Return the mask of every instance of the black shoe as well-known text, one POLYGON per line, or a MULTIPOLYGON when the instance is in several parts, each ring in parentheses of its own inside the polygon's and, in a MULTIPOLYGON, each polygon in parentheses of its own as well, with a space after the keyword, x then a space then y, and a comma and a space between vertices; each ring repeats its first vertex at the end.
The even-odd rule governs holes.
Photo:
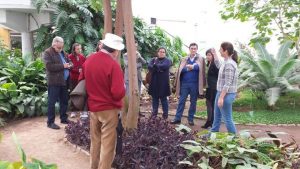
POLYGON ((188 121, 188 123, 190 126, 194 126, 194 122, 192 121, 188 121))
POLYGON ((173 120, 169 123, 172 124, 180 124, 182 122, 179 120, 173 120))
POLYGON ((61 128, 60 127, 54 123, 50 123, 52 124, 48 124, 47 127, 53 129, 57 130, 61 128))
POLYGON ((69 124, 71 121, 67 119, 63 121, 60 122, 63 124, 69 124))

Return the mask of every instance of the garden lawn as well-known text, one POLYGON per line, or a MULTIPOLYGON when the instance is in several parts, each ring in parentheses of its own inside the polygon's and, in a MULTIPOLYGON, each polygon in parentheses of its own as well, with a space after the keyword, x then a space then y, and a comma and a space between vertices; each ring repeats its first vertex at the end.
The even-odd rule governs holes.
MULTIPOLYGON (((300 124, 300 93, 287 93, 280 97, 280 98, 276 104, 275 110, 270 110, 267 106, 267 101, 263 99, 257 99, 255 95, 250 90, 246 90, 239 93, 238 98, 235 100, 233 108, 234 111, 233 116, 235 122, 244 124, 251 123, 275 124, 300 124)), ((201 107, 199 112, 195 113, 202 118, 206 118, 206 110, 203 111, 203 107, 205 107, 205 100, 198 100, 198 107, 201 107)), ((255 93, 258 94, 260 93, 255 93)))

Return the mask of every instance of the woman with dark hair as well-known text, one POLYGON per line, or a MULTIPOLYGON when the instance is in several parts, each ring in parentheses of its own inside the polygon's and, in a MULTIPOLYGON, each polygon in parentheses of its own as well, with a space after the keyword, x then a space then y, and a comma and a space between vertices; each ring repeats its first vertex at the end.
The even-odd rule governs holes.
POLYGON ((217 91, 216 89, 217 85, 218 76, 219 70, 217 66, 215 65, 214 61, 214 57, 211 50, 213 49, 208 49, 206 52, 206 56, 208 69, 207 76, 207 85, 205 97, 206 98, 207 114, 207 119, 206 123, 202 126, 200 127, 207 129, 207 128, 212 126, 214 118, 214 106, 215 98, 217 91))
POLYGON ((167 97, 171 94, 170 90, 169 77, 169 70, 172 64, 170 60, 166 57, 166 49, 162 47, 160 47, 157 51, 157 57, 155 57, 149 62, 148 67, 148 68, 151 73, 151 78, 149 86, 149 90, 148 92, 152 97, 152 117, 157 117, 159 104, 159 100, 161 101, 163 113, 162 117, 165 119, 169 118, 168 117, 168 101, 167 97))
POLYGON ((229 133, 236 134, 236 129, 235 125, 233 121, 232 112, 232 105, 235 99, 237 91, 238 70, 237 63, 238 58, 237 53, 234 49, 232 44, 229 42, 222 42, 219 52, 224 59, 224 63, 221 64, 216 52, 213 48, 212 53, 214 57, 214 61, 216 65, 219 69, 219 72, 217 84, 217 92, 215 100, 214 119, 212 127, 210 132, 219 132, 219 128, 220 128, 222 117, 224 121, 227 129, 229 133))
MULTIPOLYGON (((73 63, 73 67, 70 71, 70 89, 71 91, 75 88, 78 83, 78 78, 80 73, 82 69, 82 66, 86 59, 81 53, 82 47, 81 49, 81 44, 77 43, 74 43, 72 47, 72 50, 70 55, 68 56, 72 63, 73 63)), ((71 103, 70 108, 71 112, 71 116, 69 117, 75 117, 76 115, 74 108, 74 107, 71 103)))

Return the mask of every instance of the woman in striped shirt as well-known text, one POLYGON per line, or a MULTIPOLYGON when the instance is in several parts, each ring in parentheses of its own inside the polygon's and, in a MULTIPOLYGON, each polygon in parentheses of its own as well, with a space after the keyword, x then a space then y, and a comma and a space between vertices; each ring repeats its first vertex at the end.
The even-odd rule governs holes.
POLYGON ((215 50, 213 48, 212 51, 213 55, 216 66, 219 68, 219 72, 217 84, 217 92, 215 100, 214 116, 214 120, 213 125, 210 132, 219 132, 219 128, 220 128, 222 117, 226 125, 228 132, 235 134, 236 132, 236 128, 232 116, 232 105, 235 99, 237 91, 238 69, 237 65, 238 59, 237 53, 234 49, 232 44, 228 42, 222 42, 219 52, 224 59, 224 63, 221 63, 215 50))

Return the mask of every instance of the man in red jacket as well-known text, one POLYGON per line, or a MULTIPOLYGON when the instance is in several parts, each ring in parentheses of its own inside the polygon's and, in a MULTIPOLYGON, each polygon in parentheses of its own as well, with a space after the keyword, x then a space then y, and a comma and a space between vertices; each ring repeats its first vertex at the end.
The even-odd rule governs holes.
POLYGON ((122 106, 122 99, 125 95, 125 91, 123 75, 121 68, 117 61, 114 58, 118 56, 120 50, 124 49, 123 39, 116 35, 107 33, 104 40, 102 40, 103 46, 100 52, 95 53, 90 56, 83 65, 79 80, 85 79, 86 83, 86 88, 88 100, 88 108, 90 112, 90 127, 91 143, 90 154, 91 169, 110 169, 115 155, 116 135, 116 129, 118 122, 118 113, 122 106))

